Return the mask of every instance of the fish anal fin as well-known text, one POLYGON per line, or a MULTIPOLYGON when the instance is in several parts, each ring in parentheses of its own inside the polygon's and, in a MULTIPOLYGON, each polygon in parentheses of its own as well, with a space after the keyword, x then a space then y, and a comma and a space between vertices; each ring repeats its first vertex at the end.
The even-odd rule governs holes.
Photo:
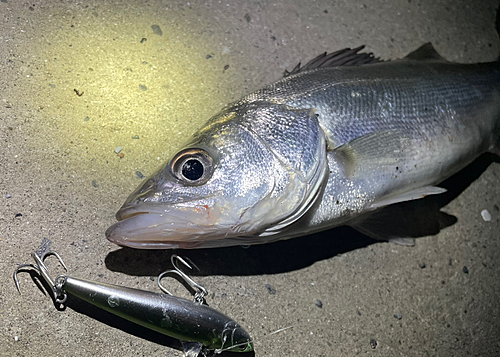
MULTIPOLYGON (((496 140, 494 142, 490 147, 488 151, 493 154, 500 157, 500 136, 497 136, 496 140)), ((500 13, 500 10, 499 11, 500 13)))
POLYGON ((415 238, 409 237, 397 237, 393 238, 389 238, 388 242, 404 246, 414 246, 415 244, 415 238))
POLYGON ((447 190, 443 188, 435 186, 427 186, 419 188, 399 194, 388 196, 381 199, 375 201, 370 207, 371 209, 375 209, 398 203, 414 200, 420 199, 430 195, 433 195, 445 193, 447 190))
POLYGON ((364 216, 350 224, 353 228, 375 240, 392 242, 399 245, 412 246, 415 244, 414 238, 409 236, 405 229, 407 224, 407 217, 397 210, 389 209, 381 210, 363 217, 364 216), (395 226, 394 221, 396 220, 400 223, 400 226, 395 226))
POLYGON ((429 42, 428 42, 409 54, 402 59, 405 60, 415 60, 419 61, 432 60, 437 61, 435 60, 446 61, 443 57, 440 56, 438 52, 434 49, 433 45, 429 42))
POLYGON ((354 220, 349 225, 364 234, 376 240, 388 241, 396 244, 408 246, 414 245, 414 238, 426 236, 436 235, 440 230, 453 224, 457 221, 456 217, 440 211, 440 207, 437 200, 431 197, 421 200, 405 202, 389 206, 364 215, 354 220))

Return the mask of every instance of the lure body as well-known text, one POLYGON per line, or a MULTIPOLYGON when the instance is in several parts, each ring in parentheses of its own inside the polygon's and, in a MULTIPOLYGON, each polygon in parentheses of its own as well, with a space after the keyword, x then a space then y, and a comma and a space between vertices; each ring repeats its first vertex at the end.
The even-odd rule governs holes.
POLYGON ((61 288, 63 292, 77 297, 113 314, 160 333, 183 341, 198 342, 210 349, 228 349, 232 351, 249 351, 253 350, 250 336, 239 324, 227 316, 212 308, 181 298, 161 293, 152 292, 109 284, 99 283, 67 276, 62 276, 61 288))
POLYGON ((201 353, 205 356, 206 352, 213 351, 218 354, 223 351, 242 352, 254 351, 250 335, 237 323, 227 316, 214 309, 204 305, 204 298, 208 293, 206 289, 195 282, 176 265, 178 260, 190 269, 191 267, 185 260, 175 255, 170 256, 174 269, 163 272, 158 278, 158 286, 165 293, 157 293, 70 277, 66 275, 59 275, 53 282, 44 263, 45 258, 50 255, 56 256, 63 267, 68 270, 60 256, 55 251, 47 251, 40 256, 36 253, 32 253, 35 264, 23 264, 18 266, 13 275, 14 281, 19 292, 18 272, 33 269, 50 286, 55 304, 62 304, 66 302, 68 295, 72 295, 113 314, 147 328, 180 340, 187 356, 197 356, 201 353), (174 296, 161 285, 160 281, 165 274, 174 274, 183 279, 186 284, 195 292, 195 302, 174 296))

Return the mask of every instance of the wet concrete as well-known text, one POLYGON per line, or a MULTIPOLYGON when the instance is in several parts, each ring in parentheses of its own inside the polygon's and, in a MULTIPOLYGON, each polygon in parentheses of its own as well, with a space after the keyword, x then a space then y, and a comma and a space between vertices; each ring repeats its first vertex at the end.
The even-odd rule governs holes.
MULTIPOLYGON (((106 241, 103 231, 114 222, 114 213, 144 175, 149 175, 197 128, 224 105, 281 77, 283 71, 320 53, 363 44, 383 59, 399 58, 428 41, 447 59, 458 62, 494 61, 500 52, 494 21, 498 1, 346 1, 220 2, 90 1, 86 2, 1 0, 0 5, 0 253, 0 356, 181 356, 178 342, 108 315, 76 299, 70 299, 65 310, 59 312, 26 273, 20 275, 22 295, 18 295, 11 276, 17 264, 30 262, 30 255, 46 237, 63 258, 73 276, 148 290, 157 290, 153 277, 169 267, 170 252, 122 249, 106 241)), ((492 356, 500 354, 499 258, 500 254, 500 164, 487 155, 451 180, 452 193, 445 197, 442 210, 456 219, 437 235, 418 239, 415 248, 376 242, 346 227, 316 235, 262 246, 177 252, 191 258, 201 268, 196 277, 210 292, 208 303, 239 321, 253 336, 257 356, 325 356, 366 354, 384 356, 492 356), (492 221, 485 221, 480 212, 488 210, 492 221)), ((53 259, 47 261, 54 275, 63 272, 53 259)), ((187 296, 179 285, 175 293, 187 296)))

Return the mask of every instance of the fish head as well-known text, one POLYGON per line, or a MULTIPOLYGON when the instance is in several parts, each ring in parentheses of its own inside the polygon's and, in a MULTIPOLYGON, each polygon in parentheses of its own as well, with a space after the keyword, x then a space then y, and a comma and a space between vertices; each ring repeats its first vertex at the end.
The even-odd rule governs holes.
POLYGON ((118 222, 107 230, 106 235, 109 240, 119 245, 145 249, 217 247, 240 244, 253 244, 265 242, 264 236, 275 235, 305 214, 318 195, 327 175, 326 140, 315 114, 310 110, 297 110, 281 104, 259 103, 235 104, 214 117, 203 128, 197 132, 186 146, 175 154, 156 172, 131 194, 116 215, 118 222))

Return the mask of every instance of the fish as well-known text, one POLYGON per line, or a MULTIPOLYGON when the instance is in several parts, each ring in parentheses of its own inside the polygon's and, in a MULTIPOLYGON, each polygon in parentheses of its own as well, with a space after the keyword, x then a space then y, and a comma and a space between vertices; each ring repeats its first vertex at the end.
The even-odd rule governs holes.
POLYGON ((299 65, 281 79, 225 107, 193 135, 186 144, 129 196, 116 215, 118 221, 106 231, 106 239, 119 245, 140 249, 188 249, 260 244, 306 235, 347 224, 373 238, 412 246, 414 240, 403 233, 393 234, 382 221, 385 212, 400 203, 447 192, 437 185, 459 171, 485 152, 499 153, 498 142, 500 131, 500 62, 465 64, 448 62, 438 54, 431 44, 427 43, 400 60, 382 61, 370 53, 358 53, 363 47, 322 54, 303 66, 299 65))

